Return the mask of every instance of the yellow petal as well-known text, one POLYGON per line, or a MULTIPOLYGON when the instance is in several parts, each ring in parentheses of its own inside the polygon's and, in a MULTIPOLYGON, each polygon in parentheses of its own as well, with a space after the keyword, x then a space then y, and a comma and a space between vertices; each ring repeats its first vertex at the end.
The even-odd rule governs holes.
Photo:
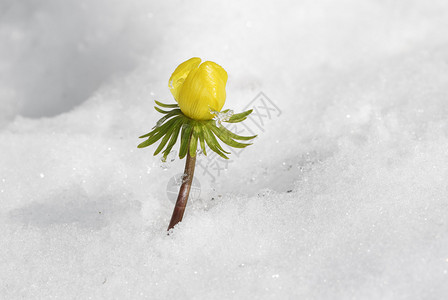
POLYGON ((170 90, 176 101, 178 101, 179 94, 182 86, 186 78, 191 71, 192 70, 197 68, 201 62, 201 59, 197 57, 194 57, 180 64, 175 70, 172 74, 169 80, 169 86, 170 90))
POLYGON ((220 66, 213 62, 207 61, 200 65, 197 69, 191 70, 184 82, 179 94, 178 103, 183 113, 190 118, 198 120, 205 120, 212 119, 214 115, 211 111, 220 111, 224 105, 226 97, 226 93, 225 88, 227 80, 227 72, 220 66))

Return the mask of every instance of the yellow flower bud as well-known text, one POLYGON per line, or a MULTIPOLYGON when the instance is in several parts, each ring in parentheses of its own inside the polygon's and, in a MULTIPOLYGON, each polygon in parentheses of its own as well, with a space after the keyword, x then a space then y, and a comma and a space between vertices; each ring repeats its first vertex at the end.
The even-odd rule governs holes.
POLYGON ((178 104, 182 112, 189 118, 197 120, 208 120, 214 117, 213 112, 219 112, 225 104, 226 94, 225 88, 227 80, 227 72, 220 66, 214 62, 208 61, 201 64, 201 58, 194 57, 180 64, 175 70, 169 80, 169 87, 171 92, 178 104))

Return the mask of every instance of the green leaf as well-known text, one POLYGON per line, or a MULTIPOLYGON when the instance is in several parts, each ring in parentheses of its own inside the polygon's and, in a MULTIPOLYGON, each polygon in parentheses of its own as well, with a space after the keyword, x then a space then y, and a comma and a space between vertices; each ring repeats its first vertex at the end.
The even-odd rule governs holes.
POLYGON ((153 128, 153 130, 146 134, 139 137, 140 138, 148 138, 154 135, 160 131, 161 126, 157 126, 153 128))
POLYGON ((244 148, 250 145, 252 144, 246 144, 237 142, 229 137, 226 133, 222 134, 223 131, 221 131, 215 126, 211 126, 210 128, 213 132, 221 141, 230 146, 236 148, 244 148))
POLYGON ((166 148, 163 152, 163 156, 165 160, 171 151, 173 147, 177 141, 178 136, 182 126, 182 123, 183 119, 181 119, 178 125, 174 126, 174 130, 172 134, 171 138, 166 148))
POLYGON ((204 134, 201 128, 201 126, 197 126, 198 129, 197 132, 198 135, 201 148, 205 156, 206 154, 207 156, 205 145, 204 138, 204 134))
POLYGON ((176 117, 172 119, 171 119, 167 122, 154 130, 155 134, 151 135, 147 140, 138 145, 138 148, 141 148, 146 147, 154 143, 162 137, 176 121, 177 119, 178 121, 180 117, 176 117))
POLYGON ((155 110, 163 114, 167 114, 171 112, 172 111, 165 111, 161 109, 156 106, 154 106, 155 110))
POLYGON ((198 136, 196 132, 197 130, 197 126, 195 126, 191 135, 189 151, 190 156, 194 157, 195 155, 196 157, 197 144, 198 140, 198 136))
MULTIPOLYGON (((226 155, 231 153, 224 150, 217 138, 221 141, 229 146, 237 148, 243 148, 252 144, 250 143, 243 143, 238 141, 249 141, 257 136, 241 136, 229 130, 220 124, 216 124, 215 120, 200 121, 192 120, 184 115, 177 104, 165 104, 158 101, 154 101, 157 105, 163 108, 167 108, 172 110, 165 110, 155 106, 156 110, 165 115, 157 123, 153 130, 139 138, 148 138, 137 146, 140 148, 146 147, 162 139, 154 153, 156 155, 162 152, 165 159, 171 151, 180 136, 180 141, 179 158, 184 158, 188 152, 195 157, 199 145, 206 156, 206 144, 213 151, 222 157, 228 159, 226 155)), ((232 115, 226 123, 236 123, 245 120, 252 110, 241 113, 232 115)), ((228 113, 229 109, 222 111, 222 113, 228 113)))
POLYGON ((139 137, 139 138, 143 138, 148 137, 154 135, 157 131, 158 133, 158 128, 155 128, 155 129, 148 133, 139 137))
POLYGON ((224 153, 230 154, 230 153, 223 150, 219 143, 214 136, 212 132, 208 129, 206 124, 203 124, 201 127, 204 133, 205 140, 210 148, 212 150, 222 157, 226 159, 228 159, 228 158, 224 153))
POLYGON ((167 120, 172 117, 177 115, 181 115, 182 113, 180 109, 176 109, 169 111, 166 115, 157 121, 157 125, 152 128, 154 129, 160 126, 167 120))
POLYGON ((155 99, 155 103, 161 107, 168 108, 175 108, 179 107, 178 104, 165 104, 160 102, 156 100, 155 99))
POLYGON ((218 127, 215 127, 220 131, 221 131, 220 135, 225 135, 233 139, 240 140, 249 140, 253 139, 258 136, 257 135, 251 136, 241 136, 234 133, 229 130, 223 126, 222 125, 218 127))
POLYGON ((228 120, 224 122, 233 123, 237 123, 245 120, 247 116, 253 112, 252 108, 251 110, 246 111, 241 113, 235 114, 230 117, 229 120, 228 120))
POLYGON ((208 134, 211 141, 215 144, 218 149, 224 153, 229 154, 231 153, 227 151, 226 151, 222 148, 220 144, 216 139, 211 129, 209 129, 213 126, 208 125, 210 126, 204 126, 206 134, 208 134))
POLYGON ((188 149, 190 138, 191 137, 192 125, 187 121, 183 121, 185 122, 182 126, 181 139, 181 143, 179 153, 179 158, 182 159, 186 156, 188 149))
POLYGON ((179 124, 180 126, 181 119, 178 119, 169 129, 163 138, 160 144, 154 153, 154 156, 158 154, 161 151, 168 141, 173 133, 176 129, 178 127, 180 128, 179 124))

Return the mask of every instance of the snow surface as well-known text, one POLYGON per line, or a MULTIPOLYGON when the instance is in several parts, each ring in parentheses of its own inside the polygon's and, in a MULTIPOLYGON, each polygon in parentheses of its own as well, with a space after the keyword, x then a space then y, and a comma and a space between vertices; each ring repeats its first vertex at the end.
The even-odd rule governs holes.
POLYGON ((389 0, 291 1, 184 1, 52 0, 30 1, 2 0, 0 4, 0 193, 0 299, 438 299, 446 299, 448 295, 448 1, 389 0), (174 205, 165 193, 169 179, 183 171, 183 162, 177 160, 162 168, 158 157, 151 156, 155 148, 137 149, 138 136, 149 131, 160 116, 153 108, 153 100, 173 102, 166 83, 176 65, 194 55, 220 63, 229 73, 227 108, 241 111, 262 91, 281 111, 265 122, 254 145, 235 156, 214 182, 198 166, 197 177, 201 185, 201 195, 189 203, 184 220, 169 237, 165 232, 174 205))

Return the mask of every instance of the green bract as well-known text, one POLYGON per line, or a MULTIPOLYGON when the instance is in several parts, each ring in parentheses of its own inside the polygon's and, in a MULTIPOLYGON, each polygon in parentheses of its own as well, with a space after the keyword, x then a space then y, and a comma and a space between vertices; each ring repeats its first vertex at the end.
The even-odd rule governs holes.
MULTIPOLYGON (((165 104, 155 101, 157 105, 163 108, 172 110, 164 110, 156 106, 154 108, 159 112, 165 115, 158 121, 156 126, 148 133, 139 137, 148 139, 137 146, 143 148, 153 144, 159 140, 162 139, 154 154, 157 155, 163 150, 163 159, 165 159, 171 151, 177 140, 179 135, 181 141, 179 153, 180 159, 184 158, 188 152, 194 157, 198 146, 198 142, 204 154, 206 155, 205 142, 210 149, 226 159, 229 158, 225 155, 230 153, 224 150, 219 143, 216 137, 229 146, 237 148, 244 148, 252 144, 250 143, 242 143, 237 141, 249 141, 257 136, 240 136, 230 131, 223 126, 220 122, 237 123, 245 120, 252 110, 250 110, 237 114, 233 114, 226 120, 219 122, 213 119, 209 120, 193 120, 184 115, 177 104, 165 104)), ((220 113, 223 114, 228 113, 230 110, 225 110, 220 113)))

